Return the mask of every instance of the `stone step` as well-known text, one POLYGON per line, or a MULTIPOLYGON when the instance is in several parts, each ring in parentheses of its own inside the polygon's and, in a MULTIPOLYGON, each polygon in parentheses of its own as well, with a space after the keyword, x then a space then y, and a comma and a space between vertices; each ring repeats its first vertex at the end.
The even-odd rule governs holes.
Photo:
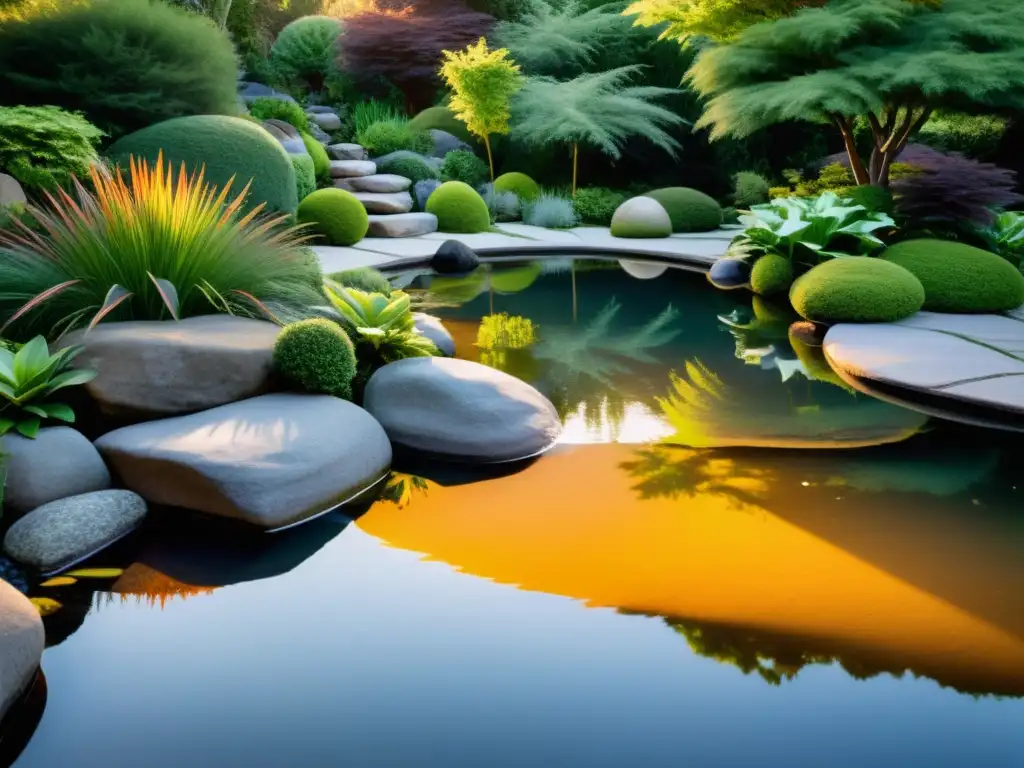
POLYGON ((362 146, 352 143, 336 143, 330 144, 327 148, 329 153, 333 159, 340 160, 357 160, 364 161, 369 159, 369 154, 362 146))
POLYGON ((355 177, 338 179, 333 185, 338 188, 353 192, 390 193, 407 191, 412 183, 410 179, 394 174, 376 174, 371 176, 355 177))
POLYGON ((405 213, 385 215, 375 214, 369 215, 369 222, 368 237, 397 238, 415 237, 436 232, 438 227, 438 219, 433 213, 405 213))
POLYGON ((409 192, 384 193, 354 192, 353 195, 361 202, 369 214, 401 214, 408 213, 413 208, 413 201, 409 192))
POLYGON ((342 126, 342 122, 339 116, 331 111, 327 113, 317 113, 307 114, 311 121, 316 124, 322 129, 326 131, 334 131, 339 130, 342 126))
POLYGON ((370 176, 376 174, 376 164, 370 161, 344 160, 332 160, 330 163, 330 173, 333 178, 346 178, 370 176))

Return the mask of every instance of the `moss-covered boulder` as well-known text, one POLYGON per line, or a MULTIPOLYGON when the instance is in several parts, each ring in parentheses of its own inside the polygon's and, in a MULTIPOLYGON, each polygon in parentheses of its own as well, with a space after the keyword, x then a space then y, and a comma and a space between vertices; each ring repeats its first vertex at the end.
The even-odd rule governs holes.
POLYGON ((346 191, 334 188, 320 189, 306 197, 298 207, 297 216, 299 223, 309 225, 311 230, 322 237, 330 246, 350 246, 365 238, 369 225, 369 219, 363 204, 352 194, 346 191))
POLYGON ((915 239, 892 245, 880 257, 890 263, 898 265, 915 275, 924 287, 925 295, 924 309, 937 312, 954 313, 985 313, 1012 310, 1024 304, 1024 276, 1011 264, 997 255, 961 243, 932 239, 915 239))
POLYGON ((494 190, 500 192, 513 192, 521 201, 532 202, 542 193, 539 184, 526 174, 518 172, 510 172, 499 175, 493 182, 494 190))
POLYGON ((434 129, 446 132, 471 145, 478 141, 469 132, 465 124, 455 116, 447 106, 436 106, 423 110, 410 120, 410 128, 417 132, 424 132, 434 129))
POLYGON ((446 233, 469 234, 484 232, 490 228, 490 215, 485 201, 470 185, 459 181, 450 181, 442 184, 431 194, 426 204, 426 212, 434 214, 438 220, 438 230, 446 233))
POLYGON ((791 260, 779 254, 767 254, 757 259, 753 266, 750 276, 750 285, 755 294, 762 296, 770 296, 787 292, 793 282, 794 276, 791 260))
POLYGON ((697 190, 683 187, 668 187, 649 192, 644 195, 657 200, 667 212, 671 220, 673 232, 680 233, 712 231, 720 227, 723 220, 723 213, 720 205, 711 197, 697 190))
POLYGON ((834 259, 816 266, 795 281, 790 291, 790 299, 795 310, 805 319, 826 324, 844 323, 893 322, 907 318, 921 309, 925 300, 925 291, 919 280, 907 270, 891 262, 869 257, 850 257, 834 259))
POLYGON ((668 213, 662 205, 651 197, 639 196, 627 200, 618 207, 612 217, 610 229, 612 236, 623 238, 664 238, 672 235, 672 223, 668 213))

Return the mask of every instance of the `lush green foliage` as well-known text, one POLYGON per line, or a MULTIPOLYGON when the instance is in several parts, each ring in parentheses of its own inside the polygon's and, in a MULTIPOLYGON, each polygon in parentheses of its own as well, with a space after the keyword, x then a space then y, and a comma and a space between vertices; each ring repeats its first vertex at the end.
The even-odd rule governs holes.
POLYGON ((91 326, 103 320, 153 320, 219 313, 287 319, 302 314, 317 298, 296 232, 282 228, 283 219, 256 220, 257 211, 241 214, 244 190, 232 199, 229 188, 212 189, 201 174, 175 173, 160 160, 152 170, 143 162, 132 162, 130 179, 93 170, 90 177, 93 194, 76 181, 74 198, 62 189, 46 208, 31 209, 42 230, 39 234, 26 230, 0 232, 0 334, 10 325, 12 338, 23 339, 41 333, 52 339, 71 329, 91 326))
POLYGON ((751 172, 739 172, 734 177, 734 185, 733 200, 736 208, 748 208, 752 206, 769 202, 770 198, 770 184, 765 178, 758 174, 751 172))
POLYGON ((237 112, 237 66, 233 46, 225 33, 204 17, 148 0, 94 0, 86 5, 65 4, 58 12, 39 15, 22 24, 0 24, 0 103, 8 105, 51 105, 83 113, 88 120, 114 138, 169 118, 197 114, 233 114, 237 112))
POLYGON ((469 234, 487 231, 490 226, 490 215, 486 204, 479 194, 469 185, 460 181, 447 181, 437 188, 430 196, 426 204, 426 211, 438 217, 438 228, 440 232, 469 234))
POLYGON ((378 293, 389 297, 393 290, 389 281, 381 272, 369 267, 360 267, 334 273, 328 276, 330 280, 346 288, 355 288, 367 293, 378 293))
POLYGON ((722 209, 713 198, 697 190, 683 187, 670 187, 645 193, 645 196, 655 199, 666 209, 672 222, 673 232, 698 232, 715 230, 722 225, 722 209))
POLYGON ((541 193, 541 188, 533 179, 524 173, 510 172, 501 175, 494 180, 494 189, 498 191, 515 193, 523 202, 530 202, 536 199, 541 193))
POLYGON ((1024 213, 1016 212, 1004 212, 998 215, 991 226, 983 229, 980 233, 982 238, 990 250, 998 254, 1012 264, 1024 270, 1024 213))
POLYGON ((290 157, 295 173, 297 198, 300 202, 316 190, 316 173, 313 158, 307 154, 291 154, 290 157))
POLYGON ((893 194, 888 190, 875 185, 859 185, 851 188, 843 194, 851 200, 853 204, 863 206, 867 212, 877 212, 892 215, 894 208, 893 194))
POLYGON ((104 134, 81 116, 55 107, 0 107, 0 171, 13 176, 28 190, 51 189, 55 186, 68 183, 72 175, 85 177, 89 168, 98 158, 95 147, 104 134))
POLYGON ((361 131, 357 132, 356 142, 365 148, 371 157, 383 156, 396 151, 409 151, 422 154, 432 151, 433 143, 428 134, 413 129, 406 119, 402 118, 381 122, 373 123, 361 131))
POLYGON ((579 188, 573 198, 573 208, 578 218, 582 223, 603 226, 609 226, 615 211, 627 198, 625 194, 617 191, 598 187, 579 188))
POLYGON ((741 216, 740 221, 747 229, 731 243, 727 255, 734 257, 747 257, 773 253, 783 256, 791 261, 795 269, 812 266, 825 259, 841 256, 866 254, 881 247, 884 242, 874 233, 894 227, 894 220, 883 213, 871 212, 829 191, 817 198, 780 198, 767 205, 752 206, 749 215, 741 216))
MULTIPOLYGON (((387 102, 371 98, 357 103, 353 105, 351 115, 355 134, 358 135, 366 131, 372 124, 400 121, 406 117, 395 106, 387 102)), ((416 128, 416 132, 424 129, 416 128)))
POLYGON ((1008 121, 1004 118, 990 115, 969 115, 957 113, 942 113, 934 116, 923 125, 918 135, 918 141, 943 152, 958 152, 975 159, 987 159, 996 151, 1008 125, 1008 121))
POLYGON ((284 327, 278 335, 273 352, 274 367, 286 378, 305 391, 318 394, 327 394, 347 400, 352 398, 352 383, 357 371, 356 357, 353 345, 347 334, 336 322, 323 318, 313 318, 299 321, 284 327))
POLYGON ((273 137, 257 124, 240 118, 209 115, 201 115, 172 119, 149 127, 124 137, 113 144, 107 151, 108 158, 126 167, 130 158, 145 159, 152 165, 160 154, 176 168, 183 162, 191 174, 205 168, 206 181, 218 187, 223 187, 234 178, 236 188, 249 184, 246 205, 250 210, 261 204, 271 212, 294 213, 297 205, 296 184, 292 163, 287 152, 273 137))
POLYGON ((794 282, 790 291, 790 299, 795 310, 807 320, 824 323, 861 322, 894 322, 908 317, 921 309, 925 301, 925 290, 918 279, 904 268, 885 260, 868 257, 848 257, 825 262, 813 268, 794 282))
POLYGON ((517 21, 536 9, 541 0, 470 0, 467 4, 472 9, 489 15, 501 21, 517 21))
POLYGON ((440 171, 442 181, 460 181, 474 187, 483 183, 488 177, 488 165, 472 152, 467 150, 456 150, 447 154, 444 158, 440 171))
POLYGON ((342 23, 336 19, 324 16, 307 16, 295 20, 286 26, 278 36, 270 52, 270 63, 276 73, 286 81, 303 84, 315 93, 323 90, 326 78, 334 71, 338 39, 342 32, 342 23))
POLYGON ((578 223, 573 204, 572 198, 548 193, 543 193, 523 207, 523 220, 527 225, 555 229, 573 228, 578 223))
POLYGON ((992 253, 956 242, 927 239, 906 240, 889 248, 882 254, 882 259, 906 269, 917 277, 924 287, 925 295, 924 308, 929 311, 959 313, 976 313, 995 312, 1015 309, 1024 303, 1024 276, 1007 261, 992 253))
POLYGON ((332 187, 318 190, 303 200, 298 206, 297 217, 299 223, 309 225, 311 230, 323 238, 329 246, 350 246, 362 240, 368 230, 369 224, 367 212, 362 204, 352 193, 332 187))
POLYGON ((308 132, 310 128, 310 120, 299 104, 281 99, 270 97, 259 97, 253 101, 249 108, 250 115, 258 120, 276 119, 288 123, 300 131, 308 132))
POLYGON ((98 374, 91 370, 69 370, 72 361, 82 350, 82 346, 69 346, 50 356, 45 339, 38 335, 15 352, 0 346, 0 433, 0 437, 13 429, 26 437, 35 438, 43 420, 52 419, 72 423, 76 420, 73 410, 67 405, 50 401, 51 395, 61 389, 86 383, 98 374))
POLYGON ((410 179, 414 184, 420 181, 439 178, 439 173, 422 157, 414 153, 409 153, 389 158, 384 162, 377 162, 378 173, 398 175, 410 179))
POLYGON ((330 183, 330 159, 324 146, 311 135, 302 131, 300 136, 309 155, 313 160, 315 176, 317 180, 323 184, 330 183))
POLYGON ((84 2, 87 0, 0 0, 0 23, 11 22, 23 22, 37 15, 55 13, 61 6, 84 2))
POLYGON ((752 268, 750 278, 751 289, 758 295, 767 296, 783 293, 788 291, 793 282, 794 274, 792 261, 779 253, 768 253, 757 259, 752 268))
POLYGON ((808 5, 821 4, 806 0, 636 0, 624 12, 628 15, 636 15, 636 24, 662 28, 661 37, 687 44, 695 38, 706 37, 718 42, 731 40, 748 27, 764 21, 783 18, 808 5))
POLYGON ((410 120, 410 124, 416 130, 426 132, 430 130, 440 130, 446 132, 471 145, 475 141, 465 124, 455 116, 447 106, 435 106, 423 110, 410 120))

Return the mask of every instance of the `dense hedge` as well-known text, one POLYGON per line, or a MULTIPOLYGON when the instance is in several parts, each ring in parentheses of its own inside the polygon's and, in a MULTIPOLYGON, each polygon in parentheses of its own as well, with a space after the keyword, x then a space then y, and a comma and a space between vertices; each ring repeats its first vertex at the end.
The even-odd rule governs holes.
POLYGON ((790 291, 790 299, 795 310, 805 319, 822 323, 863 322, 894 322, 908 317, 921 309, 925 299, 925 291, 918 279, 907 270, 891 262, 869 257, 834 258, 813 268, 795 281, 790 291))
POLYGON ((369 225, 367 212, 361 202, 352 193, 336 188, 327 188, 318 190, 306 198, 298 207, 297 218, 300 223, 309 225, 313 231, 322 236, 329 245, 338 246, 351 246, 365 237, 369 225))
POLYGON ((650 197, 658 201, 667 211, 672 222, 673 233, 713 231, 722 225, 722 210, 719 204, 711 197, 697 190, 683 187, 669 187, 645 193, 645 197, 650 197))
POLYGON ((300 202, 316 190, 316 176, 313 159, 307 154, 294 154, 289 156, 292 162, 296 177, 296 185, 297 199, 300 202))
POLYGON ((277 75, 294 84, 301 84, 313 91, 323 91, 327 77, 336 70, 337 43, 343 30, 342 21, 324 16, 306 16, 296 19, 281 30, 270 52, 269 62, 277 75))

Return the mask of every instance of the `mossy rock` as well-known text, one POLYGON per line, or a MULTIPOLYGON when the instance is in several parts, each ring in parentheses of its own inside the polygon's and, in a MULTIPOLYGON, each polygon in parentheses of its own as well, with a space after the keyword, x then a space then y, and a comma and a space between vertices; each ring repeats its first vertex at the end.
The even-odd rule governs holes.
POLYGON ((721 226, 723 219, 722 208, 713 198, 697 190, 683 187, 668 187, 649 192, 644 195, 657 200, 667 212, 671 220, 673 232, 678 233, 713 231, 721 226))
POLYGON ((541 188, 530 176, 519 172, 510 172, 500 175, 495 179, 493 184, 495 191, 515 193, 521 201, 532 202, 541 194, 541 188))
POLYGON ((779 254, 767 254, 760 257, 753 265, 750 276, 750 284, 752 291, 760 296, 770 296, 785 293, 793 283, 794 275, 792 265, 789 259, 779 254))
POLYGON ((462 141, 472 146, 476 144, 477 140, 468 130, 465 124, 455 116, 447 106, 435 106, 422 111, 411 119, 409 125, 414 131, 425 132, 434 129, 444 131, 455 136, 462 141))
POLYGON ((663 206, 651 197, 639 196, 627 200, 618 207, 612 217, 610 228, 611 235, 615 237, 637 239, 666 238, 672 234, 672 223, 669 215, 663 206))
POLYGON ((316 191, 303 200, 298 207, 297 218, 299 223, 309 225, 312 230, 323 237, 327 244, 335 246, 351 246, 364 238, 368 230, 369 222, 367 213, 363 205, 353 194, 340 189, 329 188, 316 191))
POLYGON ((359 267, 330 274, 328 278, 345 287, 358 289, 367 293, 379 293, 389 296, 393 289, 387 278, 380 272, 370 267, 359 267))
POLYGON ((845 323, 894 322, 911 316, 922 308, 925 298, 925 291, 919 280, 907 270, 891 262, 869 257, 837 258, 814 267, 795 281, 790 291, 790 299, 794 309, 805 319, 826 324, 845 323))
POLYGON ((960 243, 933 239, 916 239, 896 244, 885 250, 881 257, 886 262, 898 265, 915 275, 924 287, 925 295, 924 310, 949 313, 987 313, 1011 310, 1024 304, 1024 277, 1012 264, 995 254, 960 243))
POLYGON ((330 158, 324 146, 311 135, 305 132, 300 132, 300 136, 304 144, 309 155, 313 161, 315 175, 317 179, 330 179, 330 158))
POLYGON ((307 154, 294 154, 290 156, 296 176, 296 182, 297 198, 300 202, 316 190, 316 176, 313 158, 307 154))
POLYGON ((205 181, 222 189, 233 177, 232 190, 237 194, 251 181, 246 206, 250 210, 262 202, 268 212, 295 213, 298 204, 295 173, 290 157, 278 141, 256 123, 241 118, 215 115, 199 115, 176 118, 158 123, 123 137, 110 146, 106 153, 107 157, 124 167, 128 166, 130 157, 141 158, 153 165, 162 150, 164 162, 172 164, 176 171, 183 162, 189 174, 205 167, 205 181))
POLYGON ((445 233, 468 234, 484 232, 490 228, 490 215, 485 201, 470 185, 459 181, 450 181, 442 184, 431 194, 426 204, 426 212, 434 214, 438 220, 438 230, 445 233))

